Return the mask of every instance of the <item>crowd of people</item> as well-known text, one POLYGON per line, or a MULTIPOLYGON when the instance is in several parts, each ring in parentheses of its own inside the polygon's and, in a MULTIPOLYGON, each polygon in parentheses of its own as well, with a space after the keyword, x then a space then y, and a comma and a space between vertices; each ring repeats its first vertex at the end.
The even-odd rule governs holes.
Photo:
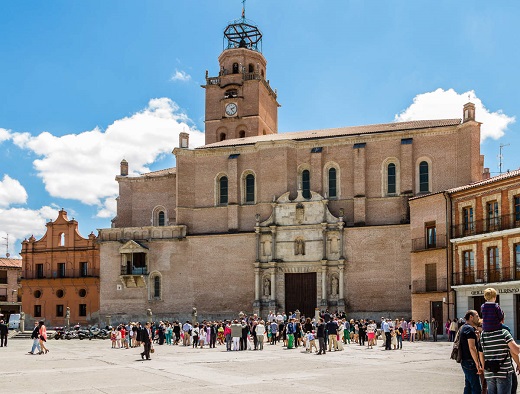
MULTIPOLYGON (((264 345, 275 345, 282 344, 285 348, 290 349, 302 347, 308 353, 324 354, 328 351, 342 351, 345 344, 355 344, 372 349, 377 345, 377 339, 382 339, 385 350, 395 350, 402 349, 403 341, 430 340, 430 333, 434 331, 432 337, 435 342, 438 324, 433 318, 431 322, 399 319, 394 320, 382 317, 380 322, 367 319, 348 319, 343 312, 331 313, 325 309, 317 319, 301 316, 299 312, 279 313, 269 312, 265 319, 255 315, 246 316, 242 315, 236 319, 196 322, 162 321, 150 323, 149 334, 143 339, 146 328, 139 322, 131 322, 110 327, 112 348, 127 349, 140 346, 146 341, 162 346, 188 346, 195 349, 214 348, 218 345, 225 346, 227 351, 263 350, 264 345)), ((149 358, 145 352, 144 357, 149 358)))

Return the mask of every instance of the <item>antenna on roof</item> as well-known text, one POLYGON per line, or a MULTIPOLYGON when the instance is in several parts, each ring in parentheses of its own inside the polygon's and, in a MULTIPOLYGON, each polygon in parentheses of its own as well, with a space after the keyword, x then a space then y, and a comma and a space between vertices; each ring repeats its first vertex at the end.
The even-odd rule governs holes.
POLYGON ((503 162, 502 161, 503 157, 502 150, 503 148, 510 145, 511 144, 500 144, 499 151, 499 156, 498 154, 499 162, 499 174, 502 174, 502 166, 503 162))
POLYGON ((6 240, 5 246, 6 244, 6 257, 9 258, 10 256, 9 251, 8 253, 9 249, 9 234, 6 234, 6 237, 3 237, 1 238, 6 240))

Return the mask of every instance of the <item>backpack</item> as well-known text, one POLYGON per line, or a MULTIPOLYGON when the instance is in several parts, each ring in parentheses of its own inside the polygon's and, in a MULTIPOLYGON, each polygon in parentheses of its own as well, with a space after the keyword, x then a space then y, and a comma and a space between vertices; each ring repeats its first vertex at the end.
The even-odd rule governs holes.
POLYGON ((456 336, 455 336, 451 353, 450 358, 451 359, 455 360, 457 363, 461 363, 462 357, 462 350, 460 344, 460 335, 462 330, 462 326, 457 332, 456 336))

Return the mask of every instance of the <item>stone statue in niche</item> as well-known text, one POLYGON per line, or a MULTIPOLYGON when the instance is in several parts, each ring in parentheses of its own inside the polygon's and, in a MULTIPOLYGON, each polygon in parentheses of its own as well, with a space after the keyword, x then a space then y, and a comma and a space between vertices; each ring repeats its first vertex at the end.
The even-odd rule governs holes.
POLYGON ((338 288, 339 282, 337 278, 335 277, 333 277, 331 281, 331 295, 338 295, 338 288))
POLYGON ((295 250, 295 255, 305 255, 305 242, 303 239, 299 238, 295 240, 294 248, 295 250))
POLYGON ((304 218, 304 208, 303 204, 299 203, 296 206, 296 222, 300 224, 303 222, 304 218))
POLYGON ((268 278, 264 279, 264 296, 270 296, 271 290, 271 282, 268 278))

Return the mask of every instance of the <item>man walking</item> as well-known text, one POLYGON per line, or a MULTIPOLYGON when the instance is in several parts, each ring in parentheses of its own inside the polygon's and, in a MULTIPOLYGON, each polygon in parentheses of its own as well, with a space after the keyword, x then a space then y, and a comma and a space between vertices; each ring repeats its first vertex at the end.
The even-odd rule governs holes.
POLYGON ((430 328, 430 332, 432 333, 434 342, 437 342, 438 330, 438 323, 434 317, 431 320, 430 328))
POLYGON ((40 327, 38 321, 36 321, 34 322, 35 326, 33 330, 31 335, 31 339, 33 339, 33 343, 31 351, 28 353, 32 354, 36 354, 34 352, 37 348, 39 353, 41 352, 41 348, 39 344, 39 333, 40 327))
POLYGON ((4 347, 5 346, 7 347, 8 327, 4 322, 4 320, 0 320, 0 347, 4 347))
POLYGON ((151 323, 147 322, 144 329, 143 330, 141 336, 143 343, 144 347, 144 351, 141 354, 142 359, 151 360, 150 356, 150 352, 152 344, 153 338, 153 333, 151 329, 151 323))

